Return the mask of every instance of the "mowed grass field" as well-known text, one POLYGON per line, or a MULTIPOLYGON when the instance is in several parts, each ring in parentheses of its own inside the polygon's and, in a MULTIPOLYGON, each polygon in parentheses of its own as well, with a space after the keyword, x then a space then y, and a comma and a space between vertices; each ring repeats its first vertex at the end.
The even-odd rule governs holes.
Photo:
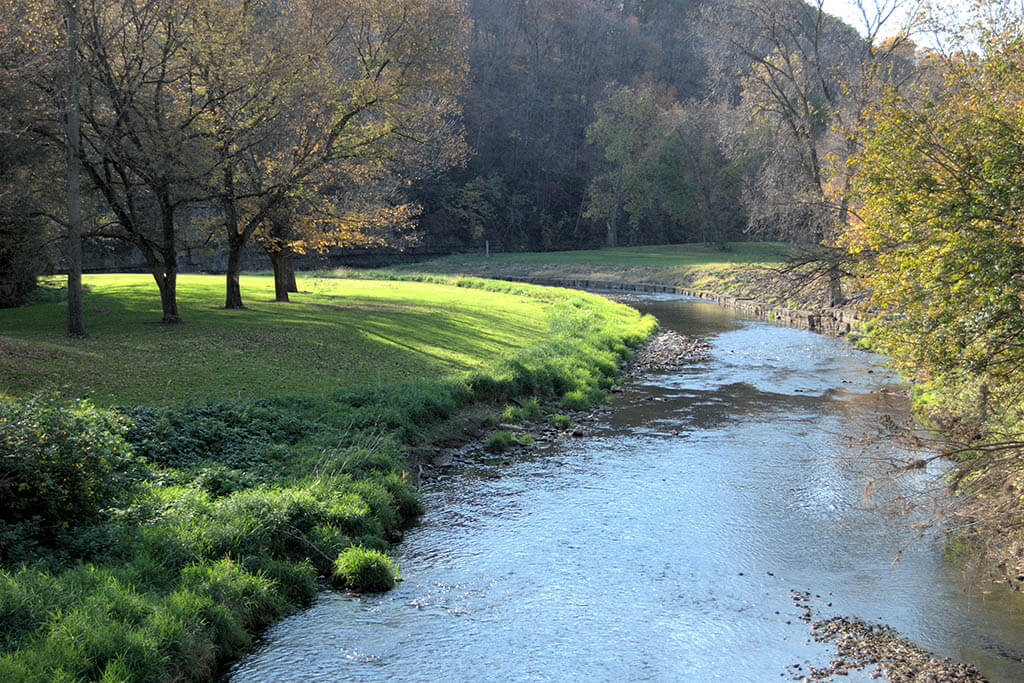
MULTIPOLYGON (((461 255, 442 258, 425 263, 396 267, 395 271, 411 270, 439 273, 453 273, 512 280, 562 281, 579 279, 601 282, 657 284, 708 292, 716 295, 757 299, 773 305, 793 307, 811 307, 827 305, 827 279, 813 277, 810 268, 793 268, 793 263, 813 255, 812 249, 773 242, 733 242, 720 246, 701 244, 659 245, 576 251, 461 255)), ((844 285, 847 291, 855 291, 859 285, 853 278, 846 278, 844 285)))
POLYGON ((160 325, 160 298, 152 277, 142 274, 105 274, 84 276, 87 339, 73 340, 64 335, 66 307, 56 302, 0 311, 0 392, 14 396, 56 391, 67 397, 88 397, 98 405, 137 404, 168 404, 273 395, 322 393, 368 382, 413 380, 471 372, 511 357, 546 333, 550 300, 436 283, 301 276, 290 303, 273 302, 273 277, 258 275, 243 276, 241 283, 246 310, 223 310, 224 277, 208 275, 179 276, 179 308, 184 324, 160 325))
POLYGON ((681 244, 571 251, 513 253, 492 254, 488 257, 481 255, 462 255, 443 258, 431 263, 439 267, 470 266, 485 264, 517 264, 534 265, 539 264, 603 266, 607 265, 658 268, 684 268, 688 267, 713 268, 727 268, 739 265, 777 265, 786 261, 787 247, 781 243, 759 242, 734 242, 726 245, 724 249, 704 244, 681 244))

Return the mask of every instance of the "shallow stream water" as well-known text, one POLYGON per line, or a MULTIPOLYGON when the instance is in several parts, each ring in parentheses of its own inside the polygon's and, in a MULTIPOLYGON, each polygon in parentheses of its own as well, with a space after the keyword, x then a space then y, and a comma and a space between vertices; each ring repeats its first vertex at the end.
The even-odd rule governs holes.
POLYGON ((890 425, 905 419, 907 407, 880 358, 854 350, 844 341, 735 316, 715 305, 668 297, 639 303, 666 327, 711 343, 712 361, 630 382, 612 398, 613 413, 584 438, 425 482, 426 516, 393 551, 405 579, 393 592, 368 598, 326 591, 311 608, 272 627, 255 650, 231 670, 231 681, 390 680, 561 680, 767 681, 828 662, 831 647, 809 641, 809 629, 791 599, 791 590, 809 591, 816 618, 842 614, 887 624, 928 650, 974 664, 992 681, 1024 681, 1024 600, 1001 586, 968 581, 942 557, 941 537, 920 535, 909 523, 925 516, 892 518, 879 510, 907 493, 942 497, 935 470, 918 470, 886 485, 893 461, 919 457, 891 438, 890 425), (867 482, 876 481, 871 498, 864 496, 867 482))

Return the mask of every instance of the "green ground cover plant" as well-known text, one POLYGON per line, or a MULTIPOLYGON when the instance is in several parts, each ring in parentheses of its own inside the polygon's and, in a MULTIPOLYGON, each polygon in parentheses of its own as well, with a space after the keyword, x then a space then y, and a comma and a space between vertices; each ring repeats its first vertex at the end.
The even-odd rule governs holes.
POLYGON ((0 492, 0 680, 209 680, 266 625, 313 599, 323 578, 339 581, 338 562, 345 552, 382 553, 423 510, 407 468, 406 446, 416 444, 430 427, 473 404, 488 403, 496 414, 508 403, 560 400, 580 392, 597 397, 610 384, 621 360, 654 329, 656 322, 624 306, 578 292, 462 278, 405 275, 402 282, 367 273, 363 279, 306 278, 293 304, 260 303, 260 292, 272 293, 271 278, 245 277, 250 311, 219 311, 219 278, 183 277, 181 292, 185 325, 158 326, 159 301, 142 276, 89 276, 86 306, 97 318, 85 343, 64 340, 55 302, 0 312, 0 483, 34 495, 17 499, 0 492), (320 364, 310 373, 307 351, 315 346, 320 364))
POLYGON ((387 555, 379 551, 358 546, 348 548, 340 554, 335 564, 333 580, 346 588, 358 592, 383 592, 391 589, 400 578, 400 574, 396 566, 387 555))

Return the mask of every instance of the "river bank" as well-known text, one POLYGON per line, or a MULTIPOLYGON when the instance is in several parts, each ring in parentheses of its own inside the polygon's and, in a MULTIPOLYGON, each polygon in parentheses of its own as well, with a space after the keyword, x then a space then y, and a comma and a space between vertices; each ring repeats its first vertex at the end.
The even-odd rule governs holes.
POLYGON ((851 278, 845 278, 844 288, 853 303, 838 307, 827 306, 827 283, 821 278, 811 277, 806 268, 794 268, 788 263, 792 250, 790 246, 774 243, 730 243, 723 249, 701 245, 671 245, 652 247, 605 249, 587 252, 555 252, 483 256, 455 256, 395 269, 401 271, 415 268, 422 272, 453 273, 593 291, 669 293, 709 300, 746 315, 837 336, 861 331, 867 321, 854 304, 862 298, 851 278))

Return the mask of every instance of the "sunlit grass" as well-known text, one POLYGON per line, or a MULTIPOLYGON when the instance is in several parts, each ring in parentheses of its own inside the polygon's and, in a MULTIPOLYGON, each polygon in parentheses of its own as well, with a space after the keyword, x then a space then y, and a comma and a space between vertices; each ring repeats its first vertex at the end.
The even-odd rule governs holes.
MULTIPOLYGON (((657 268, 686 267, 728 267, 736 265, 761 264, 779 264, 785 261, 787 249, 785 245, 779 243, 737 242, 728 244, 725 249, 703 244, 681 244, 589 250, 491 254, 488 258, 482 255, 454 256, 441 259, 431 263, 440 267, 469 266, 485 263, 500 264, 550 264, 561 265, 570 264, 632 266, 641 266, 657 268)), ((408 268, 417 269, 422 266, 416 265, 408 268)))
MULTIPOLYGON (((503 279, 549 282, 584 280, 596 283, 652 284, 712 293, 716 295, 758 299, 777 306, 811 307, 825 305, 827 281, 823 278, 812 278, 807 270, 792 270, 794 262, 814 256, 807 247, 799 248, 776 242, 732 242, 722 248, 704 244, 683 244, 572 251, 465 255, 453 256, 413 265, 394 267, 395 273, 410 270, 439 273, 453 273, 503 279)), ((857 285, 850 277, 843 286, 849 291, 857 285)))
POLYGON ((179 306, 184 325, 160 326, 160 302, 153 279, 145 274, 85 275, 86 340, 70 340, 64 334, 66 308, 56 302, 0 311, 0 392, 16 396, 54 390, 70 397, 88 396, 101 406, 123 403, 159 404, 297 393, 321 393, 366 382, 408 380, 471 372, 514 355, 546 331, 550 302, 516 295, 428 283, 298 277, 299 290, 290 304, 273 302, 273 279, 267 276, 243 276, 241 284, 247 310, 222 310, 223 277, 183 274, 179 279, 179 306))

